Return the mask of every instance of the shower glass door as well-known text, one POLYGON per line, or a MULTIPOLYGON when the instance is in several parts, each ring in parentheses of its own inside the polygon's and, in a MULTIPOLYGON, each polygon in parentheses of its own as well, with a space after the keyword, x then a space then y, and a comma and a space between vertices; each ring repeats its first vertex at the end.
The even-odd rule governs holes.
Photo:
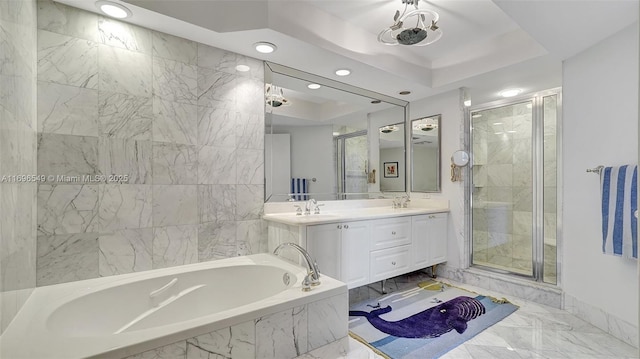
POLYGON ((557 93, 544 97, 535 97, 504 103, 491 104, 471 111, 471 137, 473 161, 471 185, 472 265, 487 267, 493 270, 512 273, 556 284, 556 196, 556 123, 557 93))
POLYGON ((359 131, 357 132, 335 137, 338 181, 338 190, 339 196, 343 199, 349 199, 368 198, 367 169, 368 152, 367 131, 359 131))

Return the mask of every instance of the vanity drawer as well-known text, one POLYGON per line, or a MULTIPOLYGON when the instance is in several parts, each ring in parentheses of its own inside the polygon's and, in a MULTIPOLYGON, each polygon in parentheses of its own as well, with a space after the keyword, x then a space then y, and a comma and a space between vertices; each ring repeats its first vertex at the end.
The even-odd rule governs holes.
POLYGON ((371 252, 370 263, 370 280, 371 282, 385 279, 406 273, 410 270, 411 264, 411 244, 403 246, 371 252))
POLYGON ((395 218, 383 219, 373 221, 371 231, 372 237, 371 250, 379 250, 404 245, 411 244, 411 217, 399 217, 395 218))

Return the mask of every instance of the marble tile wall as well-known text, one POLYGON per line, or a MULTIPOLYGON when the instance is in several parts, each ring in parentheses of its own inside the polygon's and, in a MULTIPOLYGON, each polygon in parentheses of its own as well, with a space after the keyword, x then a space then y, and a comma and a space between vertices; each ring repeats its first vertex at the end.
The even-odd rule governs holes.
POLYGON ((254 358, 265 359, 291 359, 334 342, 346 340, 348 333, 348 293, 345 293, 275 313, 219 330, 194 337, 124 358, 126 359, 161 358, 184 359, 217 358, 244 359, 254 358))
POLYGON ((0 335, 5 330, 36 286, 36 199, 37 185, 35 181, 37 128, 36 111, 36 0, 19 1, 11 0, 0 0, 0 335))
POLYGON ((37 0, 37 173, 48 179, 37 188, 37 285, 41 286, 100 276, 106 276, 186 264, 266 251, 266 237, 260 217, 263 203, 263 178, 264 90, 262 61, 115 20, 48 0, 37 0), (235 71, 236 64, 248 64, 253 70, 245 73, 235 71))

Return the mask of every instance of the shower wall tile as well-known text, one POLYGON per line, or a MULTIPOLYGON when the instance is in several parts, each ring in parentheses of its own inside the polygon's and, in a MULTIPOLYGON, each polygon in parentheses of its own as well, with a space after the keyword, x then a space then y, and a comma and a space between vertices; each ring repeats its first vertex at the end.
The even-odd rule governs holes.
POLYGON ((152 93, 152 65, 151 56, 136 52, 100 44, 98 48, 99 64, 99 90, 113 92, 122 93, 137 96, 150 97, 152 93))
POLYGON ((37 28, 60 34, 97 42, 98 40, 98 15, 72 7, 67 6, 50 0, 37 0, 37 28))
POLYGON ((48 31, 38 30, 38 79, 41 81, 52 82, 62 84, 96 89, 98 86, 98 46, 95 42, 53 33, 48 31))
POLYGON ((127 138, 139 140, 152 140, 152 125, 154 116, 153 112, 152 99, 148 97, 141 97, 105 91, 99 91, 98 115, 100 131, 101 136, 120 138, 127 138))
POLYGON ((508 187, 512 185, 513 173, 513 164, 498 164, 494 165, 487 165, 488 181, 488 186, 499 186, 508 187))
POLYGON ((235 148, 236 143, 237 114, 224 109, 220 109, 205 107, 198 107, 198 145, 204 145, 235 148))
POLYGON ((99 273, 100 277, 129 273, 142 271, 152 269, 153 237, 153 229, 148 228, 144 229, 139 229, 119 230, 108 233, 100 234, 98 239, 99 251, 99 273))
POLYGON ((308 304, 308 350, 312 350, 345 337, 348 335, 348 315, 349 307, 348 292, 340 295, 335 296, 308 304))
POLYGON ((38 232, 42 235, 52 235, 91 232, 99 231, 98 210, 99 185, 51 185, 41 184, 38 186, 37 199, 37 214, 38 232))
POLYGON ((108 17, 100 16, 98 21, 99 43, 115 48, 118 48, 150 55, 152 49, 151 30, 127 23, 121 22, 108 17))
POLYGON ((155 227, 162 226, 186 224, 198 224, 198 187, 195 185, 153 185, 153 223, 155 227))
POLYGON ((82 234, 73 234, 46 236, 47 235, 38 236, 37 240, 38 244, 37 251, 37 285, 41 286, 98 277, 98 233, 84 233, 82 234))
POLYGON ((154 31, 152 39, 153 41, 153 55, 156 57, 167 59, 180 62, 191 65, 197 65, 197 48, 198 44, 194 42, 167 34, 154 31))
POLYGON ((303 353, 307 352, 307 312, 306 307, 297 307, 291 309, 260 318, 256 322, 256 357, 263 359, 276 359, 293 358, 303 353))
POLYGON ((197 184, 197 167, 198 167, 196 146, 155 142, 153 145, 153 184, 197 184))
POLYGON ((165 100, 196 105, 197 103, 197 67, 194 65, 188 65, 180 62, 154 57, 153 60, 153 94, 165 100))
POLYGON ((72 86, 59 85, 54 83, 42 82, 38 82, 37 101, 37 110, 38 132, 63 134, 85 136, 98 136, 98 91, 90 89, 72 86))
POLYGON ((187 359, 206 358, 214 358, 218 357, 227 358, 255 358, 255 326, 254 321, 248 321, 243 323, 192 338, 187 340, 187 359))
POLYGON ((100 174, 98 166, 98 138, 96 137, 50 134, 45 133, 38 136, 38 174, 48 176, 80 176, 77 180, 65 178, 55 178, 53 181, 47 180, 48 183, 54 182, 71 184, 86 182, 82 176, 94 176, 100 174))
POLYGON ((198 257, 200 262, 233 257, 237 255, 236 241, 237 235, 237 221, 217 221, 215 222, 210 222, 199 225, 198 234, 198 257))
POLYGON ((513 233, 519 235, 528 236, 532 236, 532 229, 533 213, 530 211, 513 211, 513 233))
POLYGON ((264 155, 262 150, 243 149, 239 149, 236 154, 237 158, 237 176, 236 183, 241 184, 264 184, 264 155))
POLYGON ((557 211, 557 187, 553 186, 554 187, 549 187, 545 186, 544 189, 544 212, 547 213, 556 213, 557 211))
POLYGON ((153 111, 154 115, 153 130, 153 141, 196 145, 197 141, 198 120, 197 113, 197 107, 193 105, 177 103, 154 97, 153 100, 153 111))
POLYGON ((152 227, 152 187, 149 185, 104 184, 100 186, 99 209, 100 227, 102 233, 123 229, 147 228, 152 227))
POLYGON ((179 226, 155 227, 153 230, 153 268, 162 268, 193 263, 198 263, 198 225, 183 225, 179 226))
POLYGON ((223 108, 229 110, 235 110, 236 82, 236 76, 228 73, 200 67, 198 69, 198 106, 218 108, 223 108))
POLYGON ((251 220, 260 219, 263 211, 264 199, 264 185, 237 185, 237 199, 236 220, 251 220))
POLYGON ((251 149, 264 150, 264 115, 262 114, 236 113, 235 121, 236 125, 235 129, 236 131, 236 144, 239 149, 251 149))
POLYGON ((514 210, 521 211, 527 211, 531 210, 533 204, 532 199, 532 191, 530 187, 513 187, 513 206, 514 210))
POLYGON ((106 175, 108 183, 117 182, 131 184, 151 184, 152 162, 152 143, 149 141, 139 141, 128 139, 101 137, 99 143, 99 153, 100 173, 106 175), (128 179, 120 179, 126 175, 128 179), (112 179, 108 176, 114 176, 112 179))
POLYGON ((221 49, 202 44, 198 44, 197 49, 197 65, 203 68, 234 74, 237 72, 235 68, 237 64, 238 54, 221 49))
POLYGON ((198 185, 198 208, 200 223, 204 223, 214 221, 232 221, 236 220, 237 202, 237 194, 236 185, 198 185))
POLYGON ((263 239, 261 234, 263 230, 262 225, 263 225, 261 220, 250 220, 246 221, 237 221, 237 251, 238 255, 248 255, 266 252, 267 250, 267 243, 263 239))
POLYGON ((205 146, 200 146, 198 153, 198 184, 232 184, 237 183, 236 174, 238 169, 241 164, 234 148, 205 146))
POLYGON ((513 169, 513 178, 512 182, 514 187, 524 187, 533 188, 533 177, 532 162, 531 161, 527 162, 514 162, 513 169))

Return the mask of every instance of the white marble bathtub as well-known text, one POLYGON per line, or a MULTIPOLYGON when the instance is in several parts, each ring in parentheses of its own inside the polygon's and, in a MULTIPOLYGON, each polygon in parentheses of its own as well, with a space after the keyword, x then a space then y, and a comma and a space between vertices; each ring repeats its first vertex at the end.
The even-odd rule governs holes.
MULTIPOLYGON (((344 284, 323 275, 321 285, 308 292, 302 292, 300 283, 304 277, 305 270, 270 254, 248 256, 119 276, 102 278, 37 288, 0 339, 0 358, 71 358, 100 357, 119 358, 184 342, 184 353, 190 340, 197 342, 199 337, 222 330, 228 331, 241 325, 245 344, 252 344, 254 348, 246 348, 241 357, 263 357, 262 353, 283 345, 267 335, 261 339, 262 331, 268 333, 275 328, 264 328, 263 318, 303 309, 307 317, 303 328, 291 328, 286 331, 304 333, 304 346, 300 345, 301 338, 281 338, 285 341, 292 341, 296 348, 278 356, 296 356, 347 335, 347 290, 344 284), (308 323, 309 308, 318 308, 324 312, 323 303, 333 307, 328 311, 344 312, 344 323, 340 317, 328 323, 308 323), (316 328, 315 324, 332 326, 325 328, 316 328), (311 338, 316 332, 319 337, 311 338)), ((211 348, 211 354, 228 355, 233 353, 217 353, 215 348, 211 348)), ((206 346, 197 344, 198 350, 206 350, 206 346)))

